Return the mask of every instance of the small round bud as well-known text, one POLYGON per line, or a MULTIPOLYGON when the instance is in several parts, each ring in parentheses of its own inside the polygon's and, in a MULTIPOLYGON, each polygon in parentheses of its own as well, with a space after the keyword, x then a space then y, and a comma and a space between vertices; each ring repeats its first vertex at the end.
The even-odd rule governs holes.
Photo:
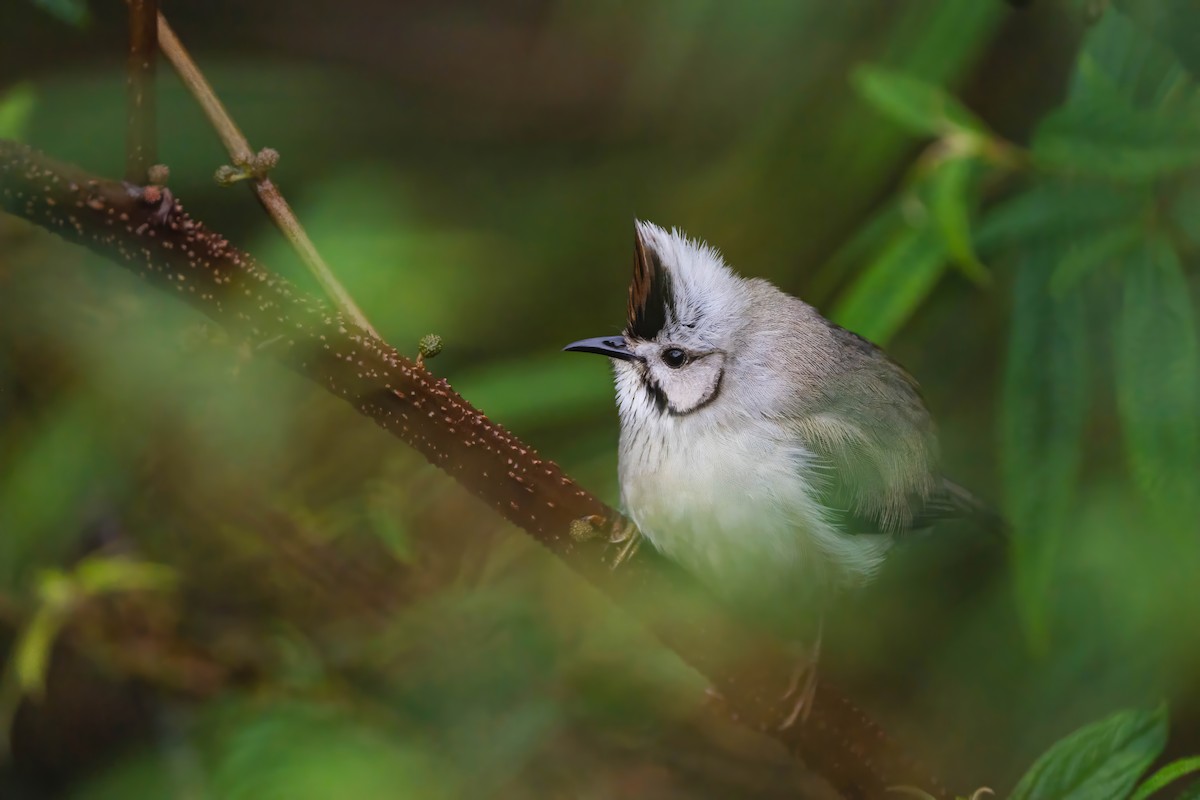
POLYGON ((253 157, 252 168, 258 177, 262 177, 277 165, 281 156, 276 149, 269 148, 263 148, 253 157))
POLYGON ((418 352, 421 358, 432 358, 440 354, 443 348, 443 338, 436 334, 428 334, 420 338, 418 345, 418 352))
POLYGON ((214 178, 218 185, 223 186, 229 186, 241 180, 245 179, 246 176, 244 171, 233 166, 227 165, 223 165, 215 171, 214 178))
POLYGON ((164 186, 168 183, 170 171, 168 166, 164 164, 156 164, 149 167, 148 172, 149 183, 164 186))

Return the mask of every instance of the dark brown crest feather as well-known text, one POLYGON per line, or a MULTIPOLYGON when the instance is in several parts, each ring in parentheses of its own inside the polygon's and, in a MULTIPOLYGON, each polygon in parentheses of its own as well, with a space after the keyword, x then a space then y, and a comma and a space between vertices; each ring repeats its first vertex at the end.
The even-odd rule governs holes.
POLYGON ((627 334, 640 339, 653 339, 665 325, 668 306, 674 301, 670 275, 663 266, 657 252, 646 247, 639 231, 635 231, 635 255, 634 272, 629 292, 628 323, 627 334))

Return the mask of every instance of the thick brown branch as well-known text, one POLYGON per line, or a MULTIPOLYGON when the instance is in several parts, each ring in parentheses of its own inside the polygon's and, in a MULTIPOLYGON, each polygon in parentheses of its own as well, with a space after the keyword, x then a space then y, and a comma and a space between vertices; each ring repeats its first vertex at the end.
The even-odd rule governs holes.
POLYGON ((0 199, 7 210, 104 255, 191 304, 267 353, 351 403, 358 411, 409 444, 508 519, 519 526, 644 623, 681 658, 709 678, 726 699, 732 717, 776 738, 849 797, 880 797, 893 785, 917 785, 945 797, 936 780, 916 766, 882 730, 826 681, 821 681, 807 721, 779 731, 793 704, 782 699, 794 664, 790 656, 724 613, 671 564, 644 548, 638 557, 615 571, 601 537, 581 543, 569 534, 582 518, 597 517, 607 529, 621 521, 620 515, 573 482, 560 469, 479 412, 446 384, 322 303, 302 293, 192 218, 175 202, 165 215, 147 196, 120 183, 98 179, 16 144, 0 140, 0 199))
POLYGON ((158 47, 158 30, 157 26, 158 0, 129 0, 129 46, 127 60, 127 117, 126 180, 139 184, 147 182, 149 169, 156 161, 156 140, 155 70, 158 47))

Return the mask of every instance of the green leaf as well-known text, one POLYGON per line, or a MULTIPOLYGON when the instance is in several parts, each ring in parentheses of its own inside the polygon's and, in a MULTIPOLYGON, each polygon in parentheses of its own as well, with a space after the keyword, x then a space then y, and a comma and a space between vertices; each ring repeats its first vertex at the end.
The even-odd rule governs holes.
POLYGON ((1141 775, 1161 752, 1166 743, 1167 719, 1165 707, 1161 706, 1152 711, 1136 710, 1119 712, 1099 722, 1084 727, 1053 745, 1028 771, 1011 794, 1011 800, 1125 800, 1141 775))
POLYGON ((977 246, 984 254, 1015 245, 1023 248, 1034 242, 1055 243, 1089 237, 1097 229, 1125 223, 1132 217, 1143 215, 1153 199, 1149 191, 1138 188, 1047 180, 1039 182, 1027 190, 998 204, 987 213, 977 226, 975 240, 977 246))
POLYGON ((973 176, 977 163, 975 159, 966 157, 953 157, 939 162, 925 181, 929 198, 929 208, 933 222, 942 237, 947 252, 954 262, 969 279, 980 285, 990 285, 991 275, 977 257, 972 241, 970 215, 973 176))
POLYGON ((1150 795, 1182 777, 1200 772, 1200 755, 1186 758, 1177 759, 1162 767, 1142 783, 1130 798, 1130 800, 1146 800, 1150 795))
POLYGON ((1193 80, 1173 51, 1141 25, 1133 21, 1123 13, 1112 12, 1089 30, 1081 47, 1070 87, 1069 98, 1071 102, 1116 94, 1136 108, 1149 108, 1194 106, 1193 80))
POLYGON ((35 93, 31 83, 18 83, 0 98, 0 138, 6 138, 20 141, 25 138, 28 125, 35 103, 35 93))
POLYGON ((1032 149, 1036 163, 1049 169, 1099 176, 1112 179, 1142 181, 1200 164, 1200 98, 1190 77, 1173 53, 1122 14, 1110 12, 1088 35, 1080 51, 1067 104, 1043 120, 1034 137, 1032 149))
POLYGON ((177 577, 175 572, 167 566, 118 557, 110 558, 90 557, 81 562, 74 571, 75 583, 84 594, 91 595, 117 592, 162 590, 174 587, 177 577))
POLYGON ((22 631, 13 653, 13 665, 18 685, 22 693, 40 698, 44 692, 45 682, 53 646, 68 616, 68 609, 50 604, 43 604, 37 610, 22 631))
POLYGON ((833 309, 833 319, 840 324, 879 344, 886 342, 912 315, 945 271, 946 255, 939 237, 929 228, 904 230, 896 237, 875 262, 868 266, 843 295, 833 309))
POLYGON ((1002 451, 1008 514, 1013 527, 1014 565, 1020 608, 1027 633, 1036 649, 1045 649, 1049 635, 1045 612, 1060 542, 1072 514, 1082 452, 1083 433, 1090 406, 1091 357, 1084 301, 1078 292, 1056 300, 1048 292, 1048 279, 1063 253, 1062 247, 1042 245, 1028 248, 1017 268, 1010 338, 1004 381, 1002 421, 1003 438, 1002 451))
POLYGON ((838 284, 869 258, 872 253, 886 244, 901 231, 909 227, 904 220, 899 203, 893 199, 874 212, 868 220, 858 228, 848 240, 844 241, 826 262, 822 264, 812 279, 807 295, 814 304, 821 305, 838 284))
POLYGON ((1194 248, 1200 245, 1200 180, 1192 179, 1177 185, 1166 211, 1169 222, 1183 237, 1187 245, 1194 248))
POLYGON ((1116 98, 1073 103, 1049 115, 1038 127, 1032 146, 1035 163, 1045 169, 1128 181, 1147 181, 1172 172, 1200 166, 1200 117, 1175 115, 1160 111, 1138 110, 1116 98))
POLYGON ((864 65, 855 70, 852 79, 853 85, 862 97, 878 110, 900 125, 917 134, 940 136, 953 133, 967 133, 977 135, 987 135, 987 129, 973 114, 941 88, 901 73, 876 66, 864 65))
POLYGON ((1125 444, 1136 481, 1143 493, 1159 510, 1172 512, 1184 526, 1196 520, 1195 482, 1200 471, 1200 432, 1196 416, 1200 405, 1200 353, 1188 282, 1171 243, 1162 237, 1147 240, 1129 259, 1124 272, 1123 300, 1115 331, 1117 398, 1125 444))
POLYGON ((1147 237, 1146 226, 1140 221, 1103 230, 1090 237, 1082 237, 1071 243, 1064 257, 1056 267, 1050 281, 1050 293, 1056 297, 1060 297, 1072 289, 1088 274, 1097 267, 1117 259, 1134 248, 1147 237))
POLYGON ((86 0, 32 0, 33 4, 50 14, 56 17, 61 21, 76 27, 84 27, 90 20, 90 14, 86 0))

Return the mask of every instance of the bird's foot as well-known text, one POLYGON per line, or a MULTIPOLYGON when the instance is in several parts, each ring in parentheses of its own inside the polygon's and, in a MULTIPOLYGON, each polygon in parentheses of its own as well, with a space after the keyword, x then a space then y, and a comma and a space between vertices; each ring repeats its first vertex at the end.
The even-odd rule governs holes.
POLYGON ((611 569, 616 569, 631 558, 637 551, 640 546, 642 536, 634 523, 629 520, 623 520, 616 526, 610 539, 611 544, 620 545, 620 549, 617 553, 611 565, 611 569))
POLYGON ((788 688, 780 699, 785 701, 795 697, 795 705, 777 730, 786 730, 798 722, 802 724, 806 722, 813 705, 817 686, 822 635, 822 630, 819 626, 816 640, 812 647, 799 658, 790 678, 788 688))

